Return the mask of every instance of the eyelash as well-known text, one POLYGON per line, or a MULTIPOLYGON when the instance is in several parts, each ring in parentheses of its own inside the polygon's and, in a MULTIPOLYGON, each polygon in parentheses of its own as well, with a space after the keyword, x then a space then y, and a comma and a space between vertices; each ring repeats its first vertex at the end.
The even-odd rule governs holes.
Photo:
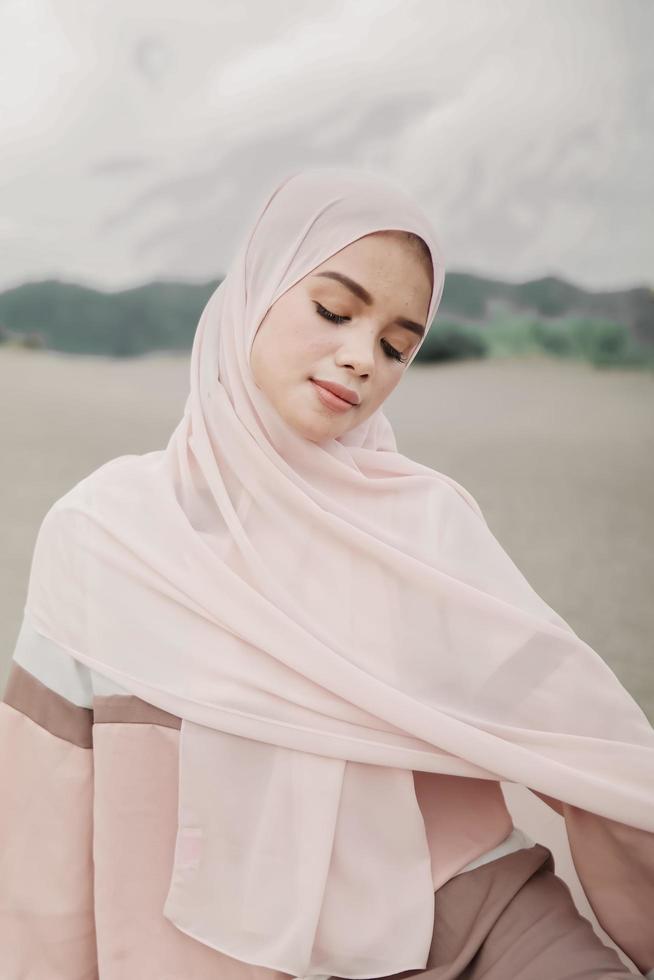
MULTIPOLYGON (((351 318, 335 314, 328 310, 316 301, 314 301, 319 315, 332 322, 343 323, 351 318)), ((392 359, 405 363, 409 358, 402 354, 384 340, 381 340, 387 350, 387 356, 392 359)))

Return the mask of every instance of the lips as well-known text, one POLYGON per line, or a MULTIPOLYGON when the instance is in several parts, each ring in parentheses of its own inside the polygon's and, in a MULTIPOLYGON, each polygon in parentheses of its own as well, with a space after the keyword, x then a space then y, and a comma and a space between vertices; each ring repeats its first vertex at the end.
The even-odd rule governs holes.
POLYGON ((330 392, 334 395, 352 405, 357 405, 360 401, 359 395, 354 391, 340 384, 320 379, 312 378, 311 380, 320 387, 330 392))

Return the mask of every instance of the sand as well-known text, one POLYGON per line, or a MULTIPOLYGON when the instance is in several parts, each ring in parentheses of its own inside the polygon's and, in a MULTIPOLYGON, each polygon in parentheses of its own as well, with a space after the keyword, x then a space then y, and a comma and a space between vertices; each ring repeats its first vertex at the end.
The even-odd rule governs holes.
MULTIPOLYGON (((474 494, 497 538, 539 594, 602 656, 650 719, 654 721, 654 604, 651 597, 654 580, 654 375, 621 369, 603 370, 536 356, 434 365, 416 364, 388 401, 386 411, 394 426, 401 451, 455 478, 474 494)), ((188 356, 165 354, 124 361, 0 347, 0 434, 4 474, 0 485, 2 522, 0 689, 4 684, 22 614, 32 550, 40 520, 51 503, 102 462, 124 453, 139 453, 162 447, 180 416, 188 389, 188 356)), ((574 873, 560 818, 522 787, 508 786, 507 797, 516 825, 553 850, 558 872, 568 881, 581 910, 595 923, 574 873)))

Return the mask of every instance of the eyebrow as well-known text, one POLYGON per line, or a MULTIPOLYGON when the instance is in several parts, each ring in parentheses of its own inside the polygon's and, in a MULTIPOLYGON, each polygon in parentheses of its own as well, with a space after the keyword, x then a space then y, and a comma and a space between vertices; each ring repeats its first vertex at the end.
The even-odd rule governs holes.
MULTIPOLYGON (((373 304, 373 299, 371 295, 363 286, 344 274, 334 271, 326 271, 314 274, 314 278, 320 276, 336 280, 346 287, 364 303, 369 306, 373 304)), ((414 321, 403 317, 397 317, 394 322, 418 335, 418 337, 422 337, 425 332, 425 327, 414 321)))

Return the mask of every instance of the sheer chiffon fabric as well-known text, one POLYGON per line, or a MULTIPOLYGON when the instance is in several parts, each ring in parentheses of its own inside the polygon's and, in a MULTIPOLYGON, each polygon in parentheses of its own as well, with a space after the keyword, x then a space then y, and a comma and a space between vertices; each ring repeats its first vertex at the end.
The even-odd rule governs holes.
MULTIPOLYGON (((465 840, 432 852, 420 820, 410 771, 469 777, 488 815, 489 848, 512 828, 498 795, 499 779, 520 783, 592 814, 654 834, 654 731, 640 708, 596 652, 535 592, 491 532, 474 497, 455 480, 398 452, 390 423, 380 408, 341 438, 312 443, 288 426, 253 381, 249 357, 258 326, 274 301, 318 265, 364 234, 389 228, 421 235, 431 251, 434 283, 427 321, 431 325, 442 295, 445 267, 430 221, 414 199, 385 177, 350 171, 317 170, 289 176, 270 193, 198 323, 191 356, 189 397, 165 450, 111 459, 52 505, 38 532, 26 605, 37 630, 131 693, 181 718, 178 834, 165 914, 180 930, 237 958, 300 976, 319 973, 363 979, 426 966, 431 939, 435 882, 466 863, 465 840)), ((651 874, 652 848, 642 858, 651 874)))

